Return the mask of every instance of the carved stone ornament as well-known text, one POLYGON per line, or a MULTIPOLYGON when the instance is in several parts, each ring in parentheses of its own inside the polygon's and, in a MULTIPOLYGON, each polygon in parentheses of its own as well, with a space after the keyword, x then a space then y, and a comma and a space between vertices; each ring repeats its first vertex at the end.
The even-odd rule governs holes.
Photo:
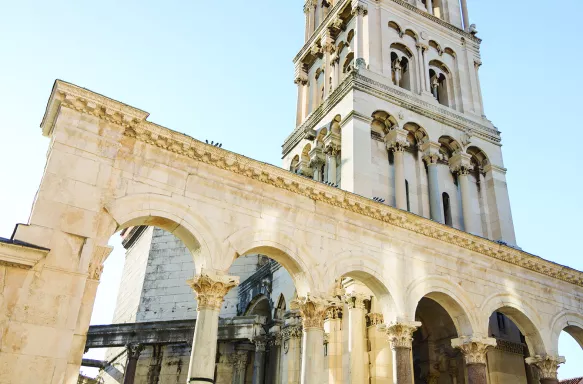
POLYGON ((326 162, 326 158, 322 147, 320 146, 316 146, 309 152, 310 162, 310 167, 313 167, 318 168, 325 164, 326 162))
POLYGON ((93 254, 91 260, 89 264, 88 273, 88 279, 93 280, 99 281, 102 273, 104 265, 103 264, 109 255, 113 250, 113 247, 105 246, 95 246, 93 250, 93 254))
POLYGON ((462 175, 468 175, 474 167, 471 162, 471 156, 467 154, 463 153, 459 153, 454 155, 449 159, 450 171, 455 174, 462 175))
POLYGON ((308 78, 306 74, 304 73, 300 73, 294 80, 294 84, 299 85, 306 85, 308 82, 308 78))
POLYGON ((230 361, 233 365, 236 370, 240 370, 245 369, 246 366, 248 361, 248 352, 246 351, 236 351, 236 352, 230 355, 229 354, 230 361))
POLYGON ((547 355, 543 356, 538 355, 536 356, 527 358, 526 361, 527 364, 536 366, 538 368, 540 377, 542 379, 557 379, 557 372, 559 365, 565 363, 565 358, 561 356, 551 356, 547 355))
POLYGON ((344 296, 344 300, 347 305, 349 309, 360 309, 364 310, 366 307, 365 301, 369 301, 371 300, 370 296, 368 296, 364 294, 354 293, 354 292, 344 296))
POLYGON ((306 329, 314 328, 319 329, 323 329, 323 322, 328 309, 340 305, 339 300, 312 296, 308 295, 307 297, 301 297, 291 302, 291 309, 297 309, 301 313, 303 328, 306 329))
POLYGON ((397 152, 404 152, 406 148, 410 145, 407 139, 407 131, 406 131, 397 127, 390 129, 384 138, 387 150, 397 152))
POLYGON ((353 4, 352 9, 352 14, 355 15, 360 16, 364 16, 368 14, 368 10, 366 4, 358 2, 357 2, 353 4))
POLYGON ((266 350, 268 340, 267 339, 262 337, 259 337, 252 340, 255 345, 255 350, 258 352, 265 352, 266 350))
POLYGON ((126 347, 127 354, 129 359, 138 359, 142 350, 144 348, 142 344, 128 344, 126 347))
POLYGON ((412 348, 413 332, 414 334, 415 330, 421 326, 421 322, 400 322, 396 323, 392 323, 385 327, 385 330, 392 348, 393 349, 403 348, 410 349, 412 348))
POLYGON ((357 70, 360 69, 366 69, 367 67, 367 66, 366 62, 364 58, 357 58, 355 61, 355 67, 357 70))
POLYGON ((224 297, 229 291, 232 288, 239 284, 239 277, 222 275, 211 276, 203 272, 191 280, 187 281, 197 295, 198 306, 198 310, 206 309, 210 309, 218 311, 220 310, 224 297))
POLYGON ((340 319, 342 316, 342 308, 340 307, 332 307, 327 310, 325 318, 327 320, 333 320, 340 319))
POLYGON ((368 326, 378 326, 384 323, 384 318, 383 314, 379 313, 370 313, 366 315, 366 316, 368 320, 368 326))
POLYGON ((464 355, 465 359, 467 365, 478 364, 487 364, 486 355, 488 349, 496 347, 497 343, 495 338, 490 338, 460 337, 462 338, 453 339, 451 342, 452 347, 460 349, 464 355))
POLYGON ((284 328, 281 332, 281 337, 282 337, 284 341, 289 339, 292 338, 297 339, 302 337, 302 326, 300 325, 296 325, 294 326, 289 326, 284 328))

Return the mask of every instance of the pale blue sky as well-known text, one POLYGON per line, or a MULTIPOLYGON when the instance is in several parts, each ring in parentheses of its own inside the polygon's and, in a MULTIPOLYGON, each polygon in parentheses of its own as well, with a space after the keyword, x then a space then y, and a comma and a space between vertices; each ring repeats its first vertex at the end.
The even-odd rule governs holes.
MULTIPOLYGON (((48 143, 38 129, 54 79, 60 78, 150 112, 151 121, 198 138, 223 142, 224 148, 280 166, 282 141, 294 129, 296 98, 292 59, 303 43, 304 19, 301 0, 239 2, 231 1, 52 1, 0 0, 0 133, 0 161, 3 165, 0 187, 0 236, 9 237, 15 222, 25 222, 42 174, 48 143)), ((583 3, 579 0, 543 1, 523 0, 468 0, 472 23, 476 23, 483 42, 481 78, 487 115, 503 133, 504 154, 518 243, 525 250, 553 261, 583 270, 583 254, 578 243, 580 234, 578 218, 583 217, 581 167, 578 144, 583 84, 580 67, 583 57, 579 39, 583 3)), ((110 319, 123 260, 119 251, 109 260, 96 306, 94 321, 104 323, 110 319)), ((582 374, 583 352, 569 336, 561 340, 561 352, 569 362, 559 370, 563 378, 582 374)))

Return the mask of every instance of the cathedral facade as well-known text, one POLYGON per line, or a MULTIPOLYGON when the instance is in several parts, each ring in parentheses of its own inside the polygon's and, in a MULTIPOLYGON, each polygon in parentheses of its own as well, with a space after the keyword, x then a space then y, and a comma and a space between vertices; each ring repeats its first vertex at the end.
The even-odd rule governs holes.
POLYGON ((17 225, 11 239, 0 239, 0 383, 71 383, 91 381, 78 376, 80 365, 99 368, 98 383, 375 384, 555 384, 562 358, 558 351, 558 335, 565 330, 583 347, 583 273, 521 251, 515 237, 501 148, 501 132, 485 117, 479 77, 480 44, 475 25, 470 25, 466 0, 308 0, 305 5, 305 43, 294 59, 298 93, 296 127, 283 143, 283 168, 272 166, 197 140, 148 121, 148 113, 64 81, 56 81, 40 128, 50 142, 46 167, 28 223, 17 225), (112 325, 88 326, 103 265, 111 250, 107 240, 120 230, 126 252, 123 275, 112 325), (83 359, 85 351, 95 348, 107 348, 105 360, 83 359))

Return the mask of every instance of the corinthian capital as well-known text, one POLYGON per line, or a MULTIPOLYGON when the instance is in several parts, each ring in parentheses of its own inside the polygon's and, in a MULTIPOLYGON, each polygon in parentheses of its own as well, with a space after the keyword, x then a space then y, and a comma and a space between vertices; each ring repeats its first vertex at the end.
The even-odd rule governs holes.
POLYGON ((220 310, 224 297, 229 291, 232 288, 239 284, 239 277, 224 275, 211 275, 203 271, 200 275, 195 276, 192 280, 188 280, 187 282, 195 292, 197 296, 198 306, 198 310, 205 309, 220 310))
POLYGON ((349 309, 365 309, 366 307, 365 301, 370 301, 371 297, 364 294, 356 293, 352 292, 354 293, 347 294, 344 298, 345 301, 349 309))
POLYGON ((486 364, 486 354, 489 348, 495 347, 497 343, 495 338, 463 337, 454 339, 451 342, 452 347, 460 349, 464 355, 465 359, 467 365, 478 364, 486 364))
POLYGON ((474 166, 471 163, 471 156, 465 153, 457 153, 449 159, 450 171, 455 174, 462 175, 466 175, 470 173, 474 166))
POLYGON ((366 4, 362 3, 358 1, 353 1, 352 4, 352 14, 355 15, 359 16, 363 16, 367 15, 368 11, 366 4))
POLYGON ((304 73, 299 73, 294 80, 294 84, 299 85, 306 85, 308 82, 308 78, 306 74, 304 73))
POLYGON ((552 356, 548 355, 542 356, 538 355, 536 356, 527 358, 526 361, 527 364, 536 366, 539 370, 541 380, 542 379, 557 379, 557 371, 560 364, 565 364, 565 358, 561 356, 552 356))
POLYGON ((327 312, 329 308, 337 306, 340 304, 338 300, 333 298, 325 298, 314 296, 310 296, 302 297, 291 302, 291 309, 297 309, 301 313, 303 328, 306 329, 312 328, 323 329, 323 323, 327 312))
POLYGON ((441 155, 439 150, 441 144, 428 141, 419 146, 423 154, 423 161, 428 165, 435 164, 442 159, 442 155, 441 155))
POLYGON ((417 328, 421 326, 421 322, 396 322, 380 328, 381 330, 384 329, 388 337, 392 349, 396 349, 401 348, 411 349, 412 347, 413 334, 417 328))
POLYGON ((389 130, 385 137, 385 142, 386 146, 389 151, 402 152, 409 146, 409 141, 408 143, 407 136, 408 132, 402 129, 394 128, 389 130))

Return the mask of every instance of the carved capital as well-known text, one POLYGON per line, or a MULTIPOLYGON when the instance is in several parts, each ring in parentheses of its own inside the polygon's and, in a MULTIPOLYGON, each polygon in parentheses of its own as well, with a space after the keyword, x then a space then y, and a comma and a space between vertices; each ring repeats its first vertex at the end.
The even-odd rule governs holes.
POLYGON ((144 348, 142 344, 129 344, 126 346, 127 354, 129 359, 138 359, 142 350, 144 348))
POLYGON ((308 78, 306 74, 304 73, 300 73, 294 80, 294 84, 303 86, 307 84, 308 82, 308 78))
POLYGON ((388 339, 391 344, 391 348, 394 349, 402 348, 411 349, 412 347, 413 334, 417 328, 421 326, 421 322, 399 322, 395 323, 392 323, 385 327, 384 329, 388 337, 388 339))
POLYGON ((332 307, 339 306, 339 301, 334 298, 326 298, 312 296, 302 297, 291 302, 291 309, 297 309, 301 313, 303 328, 308 329, 312 328, 323 329, 323 322, 328 309, 332 307))
POLYGON ((187 282, 195 292, 197 296, 198 306, 198 310, 205 309, 220 310, 224 297, 228 292, 232 288, 239 284, 239 277, 223 275, 210 275, 204 272, 192 279, 187 281, 187 282))
POLYGON ((417 49, 421 51, 422 52, 426 52, 429 48, 428 46, 424 44, 419 43, 417 44, 416 45, 417 49))
POLYGON ((352 14, 356 16, 364 16, 368 14, 368 9, 366 5, 366 4, 355 1, 357 2, 353 2, 352 7, 352 14))
POLYGON ((389 151, 399 152, 403 152, 409 145, 407 138, 408 132, 402 129, 397 128, 393 128, 388 131, 385 137, 385 141, 386 147, 389 151))
POLYGON ((325 164, 326 160, 325 155, 323 150, 321 146, 316 146, 309 152, 310 160, 310 167, 318 168, 325 164))
POLYGON ((565 358, 561 356, 552 356, 548 355, 542 356, 538 355, 536 356, 527 358, 526 361, 527 364, 536 366, 538 368, 541 379, 557 379, 557 371, 560 364, 565 364, 565 358))
POLYGON ((253 339, 253 343, 255 344, 255 348, 256 352, 265 352, 266 350, 267 345, 268 341, 266 338, 262 337, 258 337, 253 339))
POLYGON ((283 340, 288 340, 291 338, 297 339, 302 337, 302 326, 300 325, 292 325, 294 326, 289 326, 284 328, 281 332, 281 336, 283 340))
POLYGON ((325 319, 327 320, 331 320, 340 319, 342 316, 342 308, 340 307, 330 307, 326 312, 325 319))
POLYGON ((311 55, 318 57, 321 57, 323 53, 323 48, 317 45, 313 45, 310 50, 311 55))
POLYGON ((384 318, 383 314, 379 313, 370 313, 366 315, 366 316, 368 320, 368 326, 378 326, 384 323, 384 318))
POLYGON ((422 160, 428 165, 435 165, 443 157, 439 151, 441 144, 428 141, 427 141, 419 146, 419 148, 423 154, 422 160))
POLYGON ((497 344, 496 339, 492 338, 463 337, 451 340, 452 347, 460 349, 464 355, 465 359, 467 365, 478 364, 486 364, 486 354, 489 348, 495 347, 497 344))
POLYGON ((248 361, 248 352, 246 351, 236 351, 236 352, 230 355, 229 354, 230 363, 232 363, 235 369, 239 371, 245 369, 246 366, 248 361))
POLYGON ((366 307, 365 301, 370 301, 371 297, 363 294, 353 292, 344 296, 344 300, 346 303, 349 309, 360 309, 364 310, 366 307))
POLYGON ((471 156, 465 153, 458 153, 449 158, 450 171, 455 174, 462 175, 468 175, 474 167, 471 162, 471 156))

